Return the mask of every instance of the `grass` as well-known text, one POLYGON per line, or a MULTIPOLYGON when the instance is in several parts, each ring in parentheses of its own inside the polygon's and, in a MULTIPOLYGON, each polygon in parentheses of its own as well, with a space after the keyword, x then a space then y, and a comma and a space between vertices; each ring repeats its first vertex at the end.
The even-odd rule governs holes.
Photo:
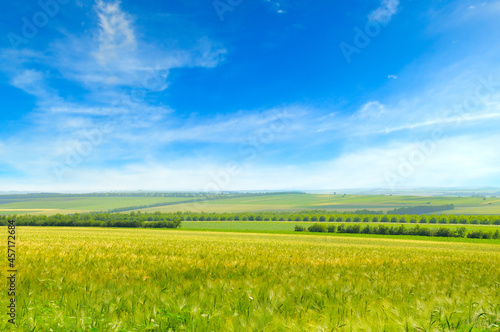
MULTIPOLYGON (((497 331, 500 323, 500 245, 484 243, 456 243, 394 239, 284 234, 227 233, 167 230, 28 227, 18 227, 18 326, 23 331, 227 331, 303 331, 307 330, 368 331, 461 331, 497 331)), ((7 330, 6 319, 0 321, 0 330, 7 330)), ((1 305, 6 306, 4 295, 1 305)))

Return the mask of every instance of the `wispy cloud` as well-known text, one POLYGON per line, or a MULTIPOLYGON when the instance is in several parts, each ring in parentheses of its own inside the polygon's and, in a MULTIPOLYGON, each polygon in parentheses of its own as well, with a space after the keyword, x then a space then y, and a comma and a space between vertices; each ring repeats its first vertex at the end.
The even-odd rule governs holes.
POLYGON ((170 46, 160 47, 145 40, 137 34, 133 16, 124 11, 120 2, 98 0, 92 8, 97 24, 86 33, 79 35, 69 34, 49 44, 45 50, 34 51, 27 49, 14 50, 10 49, 0 49, 1 70, 9 76, 11 85, 35 97, 36 107, 25 117, 30 123, 30 130, 20 137, 3 138, 0 144, 6 147, 0 154, 12 168, 33 175, 35 170, 50 170, 50 165, 69 156, 79 145, 86 134, 100 128, 120 127, 107 135, 105 144, 93 150, 93 155, 86 158, 90 162, 101 159, 105 164, 111 157, 126 158, 126 150, 134 140, 122 141, 129 135, 136 138, 145 135, 144 129, 149 128, 158 131, 169 131, 167 119, 174 111, 168 106, 149 101, 145 95, 164 91, 168 86, 168 76, 171 69, 197 67, 212 68, 224 60, 225 49, 205 36, 184 43, 187 47, 170 46), (54 78, 81 87, 86 91, 79 100, 64 96, 59 89, 61 85, 53 85, 54 78))
POLYGON ((371 12, 368 16, 369 20, 372 21, 384 23, 388 23, 397 12, 399 7, 399 0, 382 0, 381 4, 378 8, 371 12))
POLYGON ((106 2, 99 0, 96 4, 95 8, 98 16, 100 29, 98 36, 99 43, 95 55, 98 60, 101 64, 109 64, 110 62, 121 61, 121 52, 126 52, 135 51, 137 44, 135 34, 132 27, 131 18, 120 9, 120 2, 106 2))
POLYGON ((284 14, 286 13, 285 6, 285 1, 281 0, 266 0, 264 1, 272 5, 275 12, 279 14, 284 14))

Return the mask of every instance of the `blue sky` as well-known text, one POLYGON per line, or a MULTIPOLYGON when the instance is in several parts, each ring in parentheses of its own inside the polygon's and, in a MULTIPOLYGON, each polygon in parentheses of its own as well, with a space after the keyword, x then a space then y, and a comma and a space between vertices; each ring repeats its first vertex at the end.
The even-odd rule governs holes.
POLYGON ((341 188, 386 188, 500 186, 500 132, 500 54, 499 29, 500 1, 419 1, 387 0, 335 2, 329 1, 256 0, 178 1, 95 1, 53 0, 1 3, 0 98, 2 106, 0 140, 0 191, 207 190, 321 190, 341 188))

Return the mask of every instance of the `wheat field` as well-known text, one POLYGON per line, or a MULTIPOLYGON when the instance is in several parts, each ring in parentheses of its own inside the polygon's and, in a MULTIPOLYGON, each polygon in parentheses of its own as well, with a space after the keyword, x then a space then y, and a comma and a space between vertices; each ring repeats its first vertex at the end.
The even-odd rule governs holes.
MULTIPOLYGON (((428 241, 277 234, 227 233, 148 229, 19 227, 17 231, 19 280, 17 297, 18 313, 17 324, 21 331, 461 331, 498 331, 500 323, 500 246, 495 244, 432 242, 428 241)), ((4 318, 0 330, 9 330, 8 322, 4 318)))

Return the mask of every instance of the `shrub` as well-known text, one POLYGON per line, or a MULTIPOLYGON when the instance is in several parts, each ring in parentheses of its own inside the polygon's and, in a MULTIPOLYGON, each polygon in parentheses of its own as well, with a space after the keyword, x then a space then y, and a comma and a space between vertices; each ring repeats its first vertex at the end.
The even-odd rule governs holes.
POLYGON ((482 234, 482 232, 480 231, 472 231, 474 232, 470 232, 467 234, 467 238, 479 238, 477 239, 481 238, 482 234))
POLYGON ((327 232, 327 229, 325 225, 315 224, 308 227, 309 232, 327 232))
POLYGON ((351 233, 356 234, 360 233, 360 225, 358 224, 354 224, 356 225, 348 225, 345 230, 346 233, 351 233))
POLYGON ((458 237, 464 237, 467 231, 467 228, 465 227, 459 227, 458 229, 457 227, 456 233, 458 237))
POLYGON ((375 230, 374 228, 374 233, 377 234, 388 235, 389 233, 389 229, 388 227, 383 225, 379 225, 375 230))
POLYGON ((298 225, 295 226, 295 231, 298 232, 305 232, 306 230, 306 228, 302 226, 298 225))
POLYGON ((436 231, 436 236, 439 237, 450 237, 454 235, 451 233, 449 228, 442 228, 444 227, 440 228, 436 231))
POLYGON ((370 234, 372 231, 369 225, 365 226, 361 231, 361 233, 366 234, 370 234))
POLYGON ((331 225, 327 227, 328 232, 331 233, 335 233, 336 229, 336 226, 335 225, 331 225))
POLYGON ((432 236, 432 233, 430 229, 426 228, 421 228, 418 232, 418 234, 416 235, 423 236, 432 236))
POLYGON ((490 239, 492 238, 492 234, 489 232, 482 232, 481 237, 483 239, 490 239))

